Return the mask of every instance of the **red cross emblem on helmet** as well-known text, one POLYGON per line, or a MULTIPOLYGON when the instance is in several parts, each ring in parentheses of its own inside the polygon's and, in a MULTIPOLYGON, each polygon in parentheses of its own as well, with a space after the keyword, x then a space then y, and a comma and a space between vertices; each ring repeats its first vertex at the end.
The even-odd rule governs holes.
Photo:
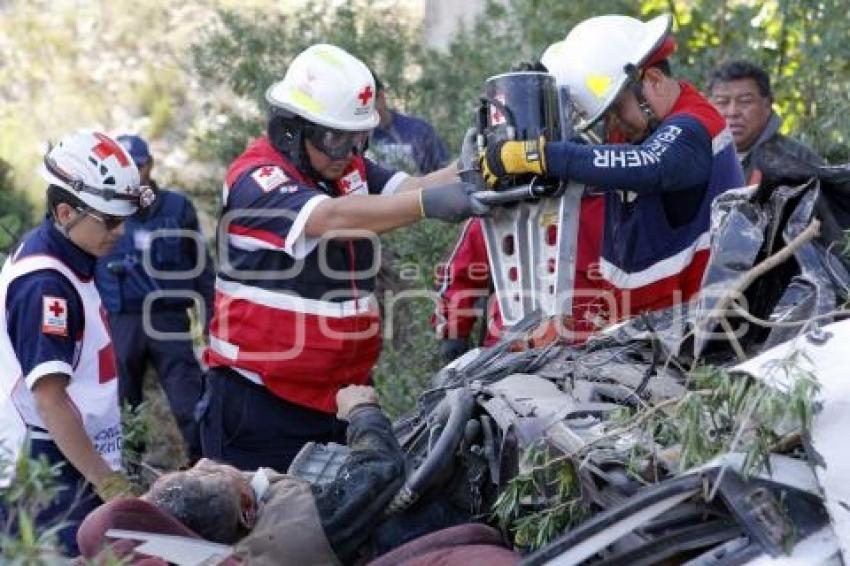
POLYGON ((129 160, 127 157, 125 152, 119 144, 110 138, 98 132, 94 132, 94 136, 100 141, 91 149, 99 159, 104 160, 111 156, 115 156, 121 166, 125 167, 129 166, 129 160))
POLYGON ((372 85, 367 85, 358 93, 357 97, 360 101, 361 105, 364 106, 368 105, 373 96, 373 92, 371 86, 372 85))

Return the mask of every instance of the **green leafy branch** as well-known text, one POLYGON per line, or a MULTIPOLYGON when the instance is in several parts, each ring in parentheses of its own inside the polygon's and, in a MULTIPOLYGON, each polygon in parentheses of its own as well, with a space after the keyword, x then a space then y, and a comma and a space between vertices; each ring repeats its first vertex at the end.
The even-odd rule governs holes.
POLYGON ((143 461, 144 452, 152 440, 152 432, 155 428, 150 419, 151 411, 147 400, 133 408, 126 401, 121 410, 122 430, 122 459, 129 478, 134 484, 143 488, 148 486, 145 476, 142 472, 145 465, 143 461))
POLYGON ((581 497, 581 488, 572 460, 564 456, 552 455, 544 442, 529 447, 523 454, 520 466, 521 472, 510 480, 494 504, 492 513, 501 528, 512 536, 514 545, 520 549, 533 550, 542 547, 567 530, 582 522, 590 512, 581 497))
MULTIPOLYGON (((60 473, 61 464, 50 464, 44 454, 37 459, 28 458, 29 450, 25 444, 14 464, 11 478, 0 478, 9 480, 9 485, 0 490, 0 504, 6 512, 0 519, 0 560, 4 564, 15 564, 24 565, 57 563, 60 558, 56 550, 59 530, 65 525, 61 522, 44 529, 37 529, 35 525, 35 517, 48 506, 57 494, 59 489, 54 482, 60 473)), ((7 470, 9 461, 4 455, 0 453, 0 470, 7 470)))
POLYGON ((606 437, 619 436, 631 430, 640 438, 651 442, 636 442, 631 450, 627 467, 632 474, 640 477, 648 456, 663 450, 678 464, 671 471, 683 471, 702 464, 723 453, 743 449, 745 456, 743 472, 748 475, 769 464, 768 455, 779 447, 787 448, 785 438, 796 438, 810 430, 819 386, 811 372, 804 368, 798 352, 776 363, 776 369, 786 376, 789 387, 785 390, 767 385, 746 375, 733 373, 713 366, 696 367, 690 376, 694 389, 678 399, 670 399, 635 413, 621 410, 611 421, 617 425, 606 437))

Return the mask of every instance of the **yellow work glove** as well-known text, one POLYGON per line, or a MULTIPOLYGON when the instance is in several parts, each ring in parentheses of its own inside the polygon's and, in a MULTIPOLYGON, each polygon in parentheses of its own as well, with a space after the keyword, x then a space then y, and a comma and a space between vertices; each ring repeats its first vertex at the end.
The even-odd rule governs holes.
POLYGON ((521 141, 502 141, 489 145, 480 157, 480 168, 486 184, 490 189, 498 187, 503 178, 512 175, 527 174, 546 175, 545 156, 545 138, 541 137, 535 140, 521 141))
POLYGON ((133 488, 126 476, 120 472, 114 471, 106 476, 94 486, 95 492, 104 503, 114 499, 125 496, 134 496, 133 488))

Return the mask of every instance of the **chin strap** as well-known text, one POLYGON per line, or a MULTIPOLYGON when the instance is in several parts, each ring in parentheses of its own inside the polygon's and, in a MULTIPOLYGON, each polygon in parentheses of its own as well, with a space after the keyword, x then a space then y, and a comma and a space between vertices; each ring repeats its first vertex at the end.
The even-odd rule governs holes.
POLYGON ((274 114, 270 120, 267 129, 267 135, 273 147, 284 156, 304 175, 314 181, 321 190, 330 196, 337 196, 322 183, 328 183, 312 166, 306 152, 303 130, 304 124, 299 122, 300 118, 282 113, 278 110, 273 110, 274 114))
POLYGON ((647 119, 650 134, 660 125, 660 120, 651 107, 644 94, 642 84, 643 74, 634 64, 629 64, 625 66, 625 71, 629 78, 629 85, 628 86, 634 95, 640 109, 647 119))

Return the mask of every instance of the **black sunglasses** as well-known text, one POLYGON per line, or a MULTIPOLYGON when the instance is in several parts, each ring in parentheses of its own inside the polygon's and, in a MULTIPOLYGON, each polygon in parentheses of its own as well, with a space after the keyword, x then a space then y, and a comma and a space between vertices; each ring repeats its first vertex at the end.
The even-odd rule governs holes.
POLYGON ((80 213, 91 217, 97 220, 103 224, 106 230, 111 231, 116 229, 124 223, 126 219, 126 217, 117 216, 105 214, 97 214, 86 208, 79 207, 75 209, 80 213))

